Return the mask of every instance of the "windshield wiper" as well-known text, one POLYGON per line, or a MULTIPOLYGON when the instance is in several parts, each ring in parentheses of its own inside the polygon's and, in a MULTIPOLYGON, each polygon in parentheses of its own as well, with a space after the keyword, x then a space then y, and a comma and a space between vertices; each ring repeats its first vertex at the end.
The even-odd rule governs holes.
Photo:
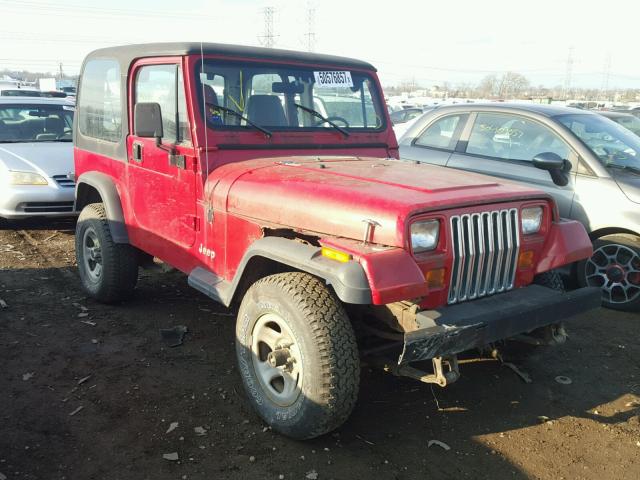
POLYGON ((605 165, 607 166, 606 167, 614 168, 623 170, 627 170, 637 174, 640 174, 640 167, 637 167, 629 165, 625 165, 614 163, 609 163, 605 165))
POLYGON ((350 133, 327 118, 315 110, 305 106, 295 103, 294 104, 295 106, 309 113, 315 117, 322 120, 332 126, 346 137, 349 137, 350 133))
POLYGON ((233 115, 243 120, 266 135, 269 139, 273 136, 272 132, 257 124, 253 122, 243 115, 230 108, 218 105, 216 105, 211 107, 212 110, 218 109, 233 115))

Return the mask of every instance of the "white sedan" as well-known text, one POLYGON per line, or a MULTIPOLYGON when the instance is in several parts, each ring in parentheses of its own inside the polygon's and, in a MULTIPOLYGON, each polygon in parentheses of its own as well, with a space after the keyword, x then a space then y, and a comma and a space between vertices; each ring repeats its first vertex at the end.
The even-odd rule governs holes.
POLYGON ((65 216, 74 215, 74 193, 75 189, 72 132, 74 105, 64 99, 29 97, 0 97, 0 218, 15 219, 36 216, 65 216))

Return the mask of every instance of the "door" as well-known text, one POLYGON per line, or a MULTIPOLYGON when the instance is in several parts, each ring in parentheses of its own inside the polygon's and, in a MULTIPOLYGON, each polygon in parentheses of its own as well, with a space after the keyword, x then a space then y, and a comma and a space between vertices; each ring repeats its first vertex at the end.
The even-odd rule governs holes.
POLYGON ((402 159, 410 160, 439 165, 445 165, 456 146, 460 133, 464 127, 468 116, 467 114, 452 114, 432 120, 424 130, 414 138, 407 139, 400 146, 400 155, 402 159))
POLYGON ((196 160, 195 153, 191 142, 181 67, 177 63, 165 64, 145 64, 137 63, 130 86, 133 90, 130 114, 133 119, 136 102, 154 102, 160 104, 164 134, 159 145, 154 138, 137 137, 133 131, 128 140, 128 183, 133 213, 139 227, 139 235, 144 237, 145 246, 165 249, 171 243, 186 247, 192 246, 195 240, 196 218, 196 160))
POLYGON ((490 175, 526 184, 531 187, 538 188, 552 195, 557 203, 561 217, 570 217, 575 187, 575 176, 577 165, 577 156, 564 140, 547 126, 533 119, 511 113, 478 113, 475 118, 466 143, 466 148, 451 155, 447 163, 448 167, 456 168, 490 175), (568 185, 563 187, 554 184, 548 172, 534 167, 532 161, 535 156, 547 152, 552 152, 572 162, 573 167, 568 185))

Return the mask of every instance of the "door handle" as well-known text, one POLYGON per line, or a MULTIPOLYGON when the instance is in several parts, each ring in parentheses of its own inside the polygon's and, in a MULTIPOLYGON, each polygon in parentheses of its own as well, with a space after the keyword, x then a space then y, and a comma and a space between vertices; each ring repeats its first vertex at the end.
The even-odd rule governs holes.
POLYGON ((138 163, 142 163, 143 153, 143 144, 139 142, 134 142, 132 146, 132 159, 138 163))

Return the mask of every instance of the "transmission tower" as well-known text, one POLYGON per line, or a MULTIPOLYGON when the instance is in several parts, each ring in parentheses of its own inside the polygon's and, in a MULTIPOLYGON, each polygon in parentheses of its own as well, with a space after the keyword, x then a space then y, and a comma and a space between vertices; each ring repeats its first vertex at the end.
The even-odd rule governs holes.
POLYGON ((611 52, 608 52, 605 58, 605 61, 603 69, 603 74, 601 90, 601 94, 604 100, 608 100, 607 94, 608 95, 610 76, 611 65, 612 59, 611 52))
POLYGON ((566 66, 565 80, 564 89, 564 99, 566 100, 570 92, 572 79, 572 75, 574 60, 573 54, 574 52, 574 47, 570 47, 567 59, 566 66))
POLYGON ((264 21, 264 30, 262 35, 258 37, 261 44, 262 45, 267 48, 273 48, 275 43, 274 24, 274 15, 275 9, 272 7, 265 7, 263 11, 264 21))
POLYGON ((316 36, 315 29, 315 8, 310 1, 307 5, 307 32, 305 35, 307 38, 307 49, 310 53, 315 51, 316 36))

